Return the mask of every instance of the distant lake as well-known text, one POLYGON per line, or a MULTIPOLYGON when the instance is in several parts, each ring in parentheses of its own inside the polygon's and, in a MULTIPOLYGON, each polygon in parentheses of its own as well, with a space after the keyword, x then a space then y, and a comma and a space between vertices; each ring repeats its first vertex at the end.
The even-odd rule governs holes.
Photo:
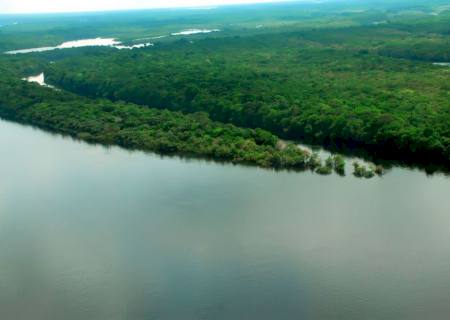
POLYGON ((154 45, 151 43, 142 43, 129 46, 124 45, 119 41, 113 38, 97 38, 93 39, 87 39, 71 41, 65 42, 57 46, 53 47, 46 47, 34 48, 18 50, 8 51, 4 53, 9 54, 20 54, 36 52, 41 52, 50 51, 58 49, 63 49, 84 47, 95 46, 106 46, 113 47, 119 49, 131 49, 147 47, 154 45))
POLYGON ((0 313, 2 319, 64 320, 113 319, 227 320, 370 319, 449 319, 450 312, 450 179, 444 175, 426 176, 422 171, 394 167, 385 177, 366 180, 352 177, 322 176, 310 173, 278 172, 256 168, 196 160, 186 160, 87 144, 26 126, 0 120, 0 313))
POLYGON ((173 36, 184 35, 186 35, 200 34, 205 33, 219 32, 222 30, 216 29, 189 29, 178 32, 170 34, 173 36))
MULTIPOLYGON (((23 54, 37 52, 42 52, 51 51, 59 49, 78 48, 83 47, 98 46, 102 46, 113 47, 117 49, 136 49, 148 47, 155 45, 149 42, 130 45, 125 45, 120 41, 114 38, 105 38, 97 37, 99 38, 77 40, 65 42, 57 46, 49 47, 41 47, 8 51, 4 52, 6 54, 23 54)), ((216 29, 187 29, 181 31, 169 34, 172 36, 186 36, 198 34, 203 34, 207 33, 218 32, 222 30, 216 29)), ((137 39, 134 41, 149 39, 159 39, 167 37, 169 35, 161 35, 152 37, 137 39)))

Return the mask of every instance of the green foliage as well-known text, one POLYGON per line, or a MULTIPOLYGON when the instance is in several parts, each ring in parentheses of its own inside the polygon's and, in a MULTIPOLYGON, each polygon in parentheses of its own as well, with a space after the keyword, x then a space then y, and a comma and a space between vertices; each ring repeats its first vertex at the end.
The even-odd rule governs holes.
MULTIPOLYGON (((449 69, 419 62, 408 61, 380 55, 376 48, 394 44, 408 50, 402 31, 363 26, 337 29, 329 29, 238 37, 208 38, 194 43, 180 42, 161 44, 155 47, 131 52, 96 49, 84 50, 72 57, 60 57, 57 62, 45 67, 50 82, 67 90, 92 98, 104 98, 188 113, 205 112, 214 120, 239 126, 263 129, 284 138, 353 149, 362 148, 380 157, 426 163, 433 162, 450 165, 450 112, 449 69)), ((437 41, 443 45, 430 49, 430 57, 448 53, 448 36, 441 35, 437 41)), ((271 137, 257 134, 255 142, 272 144, 271 137)))
POLYGON ((316 170, 317 173, 323 175, 328 175, 332 173, 333 169, 333 161, 331 156, 325 160, 325 165, 322 165, 318 168, 316 170))
POLYGON ((334 169, 336 173, 342 176, 346 175, 345 174, 345 161, 342 156, 338 155, 335 155, 332 159, 332 164, 334 169))
MULTIPOLYGON (((249 163, 265 167, 308 169, 345 175, 345 162, 339 156, 328 159, 324 165, 316 155, 282 143, 278 138, 306 141, 342 149, 364 149, 370 156, 419 163, 443 165, 450 169, 450 68, 443 66, 433 66, 431 62, 446 62, 450 51, 450 12, 445 0, 416 1, 398 0, 373 2, 326 2, 314 4, 292 3, 223 8, 204 11, 189 10, 145 11, 86 15, 83 20, 76 16, 23 16, 17 25, 12 24, 18 17, 0 16, 0 50, 8 50, 53 45, 69 40, 98 37, 114 37, 131 44, 142 38, 155 42, 155 46, 137 50, 118 50, 111 48, 80 48, 14 56, 0 55, 0 116, 30 123, 67 133, 88 141, 120 144, 124 146, 160 152, 196 155, 240 163, 249 163), (48 82, 65 90, 57 92, 24 83, 18 79, 45 70, 48 82), (156 39, 150 38, 196 27, 201 28, 220 28, 222 32, 185 37, 173 36, 156 39)), ((357 175, 366 176, 370 171, 383 175, 383 168, 358 168, 357 175)))
POLYGON ((192 156, 199 156, 237 163, 257 165, 263 167, 300 169, 306 169, 313 165, 309 162, 310 154, 288 143, 281 149, 277 146, 278 138, 270 133, 260 129, 243 129, 230 124, 223 124, 211 121, 206 113, 196 113, 188 115, 173 111, 153 109, 122 102, 113 102, 102 99, 87 99, 65 92, 44 88, 18 80, 11 81, 0 77, 0 116, 5 118, 27 123, 70 135, 91 142, 120 145, 124 147, 153 151, 164 154, 176 154, 192 156))
POLYGON ((371 178, 375 176, 374 168, 371 166, 368 167, 357 162, 355 162, 353 163, 354 169, 354 176, 360 178, 367 178, 367 179, 371 178))
POLYGON ((322 166, 317 169, 316 168, 316 173, 323 175, 330 175, 332 172, 332 168, 326 165, 324 166, 322 166))
POLYGON ((450 61, 450 41, 449 37, 437 36, 428 36, 428 37, 416 39, 410 39, 389 44, 380 49, 381 54, 392 57, 416 60, 421 60, 433 62, 443 62, 450 61))

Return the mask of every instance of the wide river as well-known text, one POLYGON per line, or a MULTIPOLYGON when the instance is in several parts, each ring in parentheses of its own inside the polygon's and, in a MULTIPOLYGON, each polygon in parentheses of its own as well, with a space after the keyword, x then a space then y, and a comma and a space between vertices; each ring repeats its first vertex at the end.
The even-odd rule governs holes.
POLYGON ((351 177, 321 176, 310 173, 274 172, 269 170, 168 157, 90 145, 21 125, 0 120, 0 319, 5 320, 104 320, 145 319, 192 320, 207 319, 216 320, 383 319, 450 319, 450 179, 442 175, 430 177, 419 171, 396 168, 383 177, 367 180, 351 177))

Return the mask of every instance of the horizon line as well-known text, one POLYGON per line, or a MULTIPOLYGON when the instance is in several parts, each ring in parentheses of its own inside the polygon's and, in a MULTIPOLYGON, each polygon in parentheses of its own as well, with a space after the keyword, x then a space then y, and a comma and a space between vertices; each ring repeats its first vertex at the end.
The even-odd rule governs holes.
POLYGON ((240 2, 220 4, 215 4, 193 5, 161 6, 152 7, 132 8, 119 8, 115 9, 93 10, 67 11, 62 10, 62 11, 22 12, 17 11, 15 12, 6 12, 0 13, 0 16, 27 15, 40 15, 75 14, 98 13, 108 13, 117 12, 136 11, 159 10, 175 10, 179 9, 196 10, 213 10, 220 7, 240 6, 245 5, 260 5, 288 3, 292 3, 296 2, 301 3, 322 2, 322 1, 312 0, 270 0, 266 1, 252 0, 247 0, 244 2, 240 2))

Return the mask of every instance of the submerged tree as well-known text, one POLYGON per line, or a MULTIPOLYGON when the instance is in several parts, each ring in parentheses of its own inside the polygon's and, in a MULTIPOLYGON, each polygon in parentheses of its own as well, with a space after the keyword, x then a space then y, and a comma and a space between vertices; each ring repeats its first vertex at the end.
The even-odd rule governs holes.
POLYGON ((346 175, 345 174, 345 161, 343 157, 339 155, 335 155, 332 159, 333 165, 333 167, 336 173, 342 176, 346 175))

